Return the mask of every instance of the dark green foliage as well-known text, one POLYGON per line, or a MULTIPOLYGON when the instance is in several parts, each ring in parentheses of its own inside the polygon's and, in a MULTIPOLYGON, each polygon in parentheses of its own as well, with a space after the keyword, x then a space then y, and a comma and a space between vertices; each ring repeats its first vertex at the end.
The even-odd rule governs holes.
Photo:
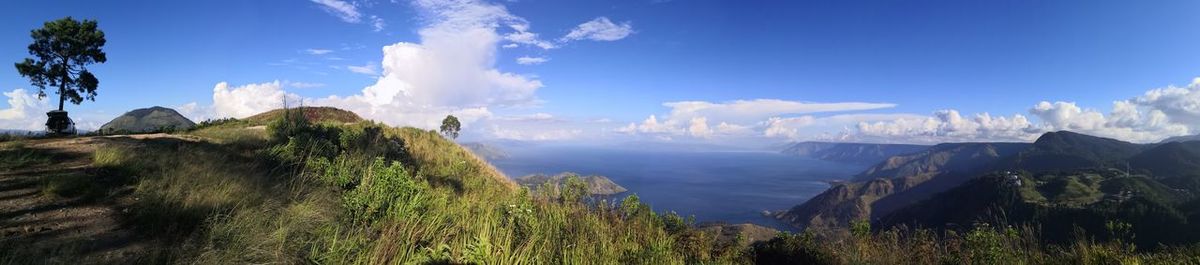
MULTIPOLYGON (((358 222, 372 222, 381 218, 386 214, 407 213, 415 213, 421 210, 424 198, 420 192, 428 187, 421 187, 425 182, 417 182, 401 164, 394 162, 389 163, 382 159, 377 159, 372 164, 358 186, 343 195, 343 205, 349 213, 350 218, 358 222)), ((398 218, 404 218, 404 216, 394 216, 398 218)))
POLYGON ((296 164, 303 164, 308 158, 313 157, 331 158, 340 151, 337 144, 341 130, 335 127, 312 123, 298 112, 286 112, 267 126, 268 137, 273 145, 268 152, 284 161, 296 164))
POLYGON ((235 118, 230 117, 228 118, 209 119, 202 121, 192 128, 193 131, 202 129, 206 128, 237 124, 242 123, 242 121, 235 118))
POLYGON ((457 138, 461 129, 461 124, 457 118, 453 115, 449 115, 445 118, 444 118, 440 127, 440 131, 444 136, 449 137, 453 139, 457 138))
POLYGON ((582 202, 585 198, 589 196, 587 183, 582 180, 578 175, 570 175, 562 182, 559 188, 559 199, 564 202, 582 202))
POLYGON ((752 245, 753 260, 755 264, 840 264, 834 255, 822 249, 812 234, 794 234, 785 232, 778 235, 769 241, 757 243, 752 245))
POLYGON ((30 31, 33 43, 28 46, 29 54, 36 58, 27 58, 15 65, 21 75, 30 79, 31 84, 39 88, 38 94, 40 98, 46 96, 45 87, 57 87, 60 95, 59 110, 63 110, 63 101, 68 100, 75 104, 79 104, 85 99, 94 100, 98 86, 98 79, 85 67, 90 64, 107 62, 106 54, 101 50, 106 42, 104 32, 99 29, 95 20, 77 21, 70 17, 46 22, 42 28, 30 31))

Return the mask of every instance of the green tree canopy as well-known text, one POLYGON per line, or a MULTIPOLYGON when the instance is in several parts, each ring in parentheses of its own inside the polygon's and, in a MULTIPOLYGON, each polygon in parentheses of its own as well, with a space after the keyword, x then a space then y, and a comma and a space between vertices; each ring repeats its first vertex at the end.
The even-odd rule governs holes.
POLYGON ((31 84, 39 88, 38 95, 40 99, 46 97, 46 87, 57 87, 59 96, 59 110, 63 110, 63 102, 68 99, 75 104, 79 104, 85 99, 94 100, 99 80, 85 67, 90 64, 106 62, 106 55, 102 49, 106 42, 104 33, 99 29, 95 20, 77 21, 70 17, 46 22, 42 28, 30 31, 34 42, 28 46, 29 52, 34 58, 27 58, 15 65, 21 75, 30 79, 31 84))
POLYGON ((461 125, 458 119, 452 115, 448 115, 442 122, 440 129, 441 133, 447 137, 453 138, 457 138, 461 129, 461 125))

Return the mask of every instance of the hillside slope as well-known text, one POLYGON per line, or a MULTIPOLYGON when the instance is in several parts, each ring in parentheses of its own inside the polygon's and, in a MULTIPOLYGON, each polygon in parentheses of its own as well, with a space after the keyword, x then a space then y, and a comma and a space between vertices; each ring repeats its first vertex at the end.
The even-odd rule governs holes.
POLYGON ((276 109, 241 119, 249 122, 254 125, 265 125, 270 122, 278 119, 288 112, 300 112, 307 119, 311 121, 318 122, 353 123, 364 121, 358 114, 352 112, 331 107, 297 107, 299 108, 281 109, 276 109))
POLYGON ((186 130, 196 125, 194 122, 181 115, 173 109, 155 106, 155 107, 136 109, 125 113, 102 125, 99 130, 102 133, 108 134, 121 133, 137 133, 161 130, 186 130))
MULTIPOLYGON (((221 125, 161 139, 142 134, 78 149, 80 170, 66 177, 67 170, 52 170, 27 181, 0 183, 7 188, 36 187, 32 193, 0 198, 0 206, 25 196, 48 202, 6 209, 5 216, 42 216, 43 212, 61 210, 75 214, 74 202, 95 202, 82 211, 102 213, 104 229, 87 229, 86 238, 113 238, 118 241, 83 241, 78 233, 63 234, 91 219, 82 216, 54 215, 65 219, 24 219, 0 222, 5 238, 0 241, 0 263, 27 264, 76 262, 197 264, 292 263, 353 264, 381 263, 488 264, 537 263, 546 264, 604 262, 663 264, 704 263, 738 263, 740 247, 720 246, 686 219, 674 214, 659 215, 633 196, 612 207, 596 207, 580 197, 570 201, 552 191, 527 191, 463 147, 431 131, 413 128, 393 128, 371 123, 313 123, 298 112, 287 111, 263 128, 240 120, 221 125), (119 252, 110 259, 97 258, 96 247, 119 252), (122 242, 141 242, 127 251, 122 242), (114 181, 92 182, 112 176, 114 181), (62 221, 66 226, 44 225, 62 221)), ((0 176, 21 175, 32 165, 55 166, 66 158, 40 155, 32 146, 60 146, 75 149, 78 140, 109 138, 67 138, 42 140, 22 140, 0 146, 0 176)))
POLYGON ((1063 170, 1110 167, 1123 167, 1125 160, 1147 149, 1149 145, 1140 145, 1113 139, 1093 136, 1066 131, 1045 133, 1035 141, 1031 149, 1024 151, 1017 156, 1013 157, 1011 162, 1007 162, 1007 167, 1032 171, 1063 170))
POLYGON ((804 203, 775 215, 780 219, 799 227, 810 228, 844 227, 854 220, 862 220, 881 215, 950 188, 989 168, 994 163, 1005 157, 1015 154, 1030 145, 1015 143, 955 143, 937 145, 917 153, 891 157, 856 176, 853 182, 838 184, 804 203))

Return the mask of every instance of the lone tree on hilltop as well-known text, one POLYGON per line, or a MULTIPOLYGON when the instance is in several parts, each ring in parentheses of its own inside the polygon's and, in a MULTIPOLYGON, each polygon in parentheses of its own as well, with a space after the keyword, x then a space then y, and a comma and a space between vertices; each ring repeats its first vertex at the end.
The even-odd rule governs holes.
POLYGON ((448 115, 447 117, 443 119, 442 124, 440 127, 440 130, 442 134, 453 139, 457 138, 461 129, 461 125, 458 119, 452 115, 448 115))
POLYGON ((44 23, 43 27, 31 31, 33 43, 28 46, 29 54, 36 58, 27 58, 15 64, 20 75, 29 78, 32 85, 38 87, 38 98, 46 98, 46 87, 58 87, 59 105, 57 110, 48 113, 47 129, 54 134, 74 133, 74 126, 64 110, 64 102, 69 99, 73 104, 79 104, 85 99, 94 101, 99 80, 85 67, 90 64, 107 62, 106 55, 102 49, 106 42, 104 32, 99 29, 95 20, 77 21, 70 17, 44 23))

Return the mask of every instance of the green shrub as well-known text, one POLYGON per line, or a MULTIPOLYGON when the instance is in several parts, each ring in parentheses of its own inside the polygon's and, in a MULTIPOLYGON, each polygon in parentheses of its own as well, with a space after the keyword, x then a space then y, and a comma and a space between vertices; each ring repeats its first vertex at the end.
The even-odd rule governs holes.
POLYGON ((402 165, 396 162, 387 163, 381 158, 372 163, 359 185, 345 194, 343 198, 343 204, 354 220, 372 222, 379 219, 385 215, 391 215, 395 217, 408 217, 419 213, 423 208, 424 199, 422 190, 427 188, 413 178, 402 165))

